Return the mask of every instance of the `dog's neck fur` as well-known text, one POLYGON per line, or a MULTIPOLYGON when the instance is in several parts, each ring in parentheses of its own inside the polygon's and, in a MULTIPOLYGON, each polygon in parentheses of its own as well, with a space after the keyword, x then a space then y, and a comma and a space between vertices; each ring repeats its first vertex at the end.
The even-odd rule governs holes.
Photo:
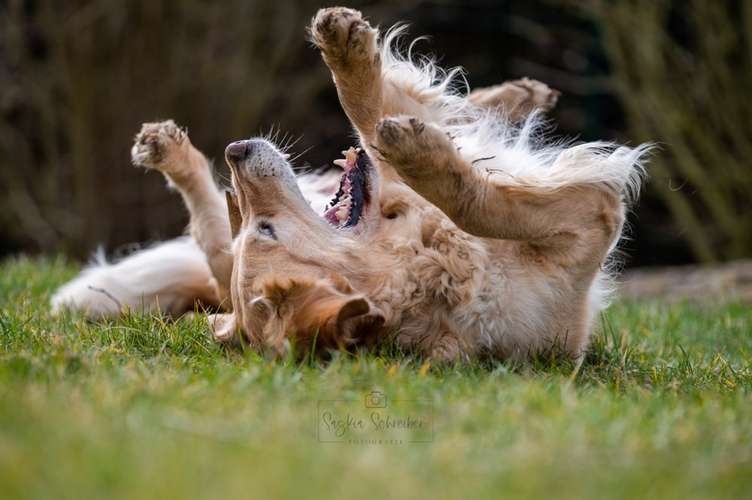
POLYGON ((490 260, 485 242, 460 230, 440 211, 415 195, 420 224, 411 235, 363 242, 362 252, 367 258, 354 257, 357 264, 349 265, 350 269, 363 269, 347 275, 353 287, 365 294, 384 317, 384 325, 378 333, 379 341, 394 336, 402 347, 421 349, 429 345, 437 344, 437 348, 459 350, 453 353, 446 353, 449 357, 460 352, 469 353, 468 346, 443 346, 436 337, 457 338, 460 328, 468 326, 467 316, 487 283, 487 272, 498 264, 490 260))

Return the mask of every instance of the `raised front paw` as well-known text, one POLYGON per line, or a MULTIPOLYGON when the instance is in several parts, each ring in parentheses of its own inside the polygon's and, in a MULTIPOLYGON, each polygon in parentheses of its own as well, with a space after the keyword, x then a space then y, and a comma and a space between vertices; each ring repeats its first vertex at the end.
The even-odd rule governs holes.
POLYGON ((452 154, 456 150, 450 139, 443 131, 433 124, 427 124, 415 117, 401 116, 382 119, 377 126, 375 150, 382 155, 383 159, 396 168, 401 174, 411 176, 419 175, 425 165, 436 163, 444 155, 452 154))
POLYGON ((361 62, 369 62, 374 60, 377 50, 377 32, 363 18, 359 11, 342 7, 333 7, 319 10, 313 19, 310 30, 312 42, 322 51, 328 65, 345 65, 361 62))
POLYGON ((167 173, 175 173, 172 171, 179 168, 184 164, 183 157, 186 153, 184 146, 190 145, 186 130, 180 127, 172 120, 162 122, 144 123, 140 131, 135 137, 131 152, 131 158, 134 165, 155 169, 167 173))

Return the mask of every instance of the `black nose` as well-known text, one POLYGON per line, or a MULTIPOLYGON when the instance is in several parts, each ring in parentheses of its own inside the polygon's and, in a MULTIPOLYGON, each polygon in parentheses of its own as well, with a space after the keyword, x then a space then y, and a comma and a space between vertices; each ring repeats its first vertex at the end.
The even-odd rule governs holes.
POLYGON ((247 140, 237 141, 230 144, 226 147, 225 154, 227 159, 236 163, 244 160, 251 155, 254 146, 253 141, 247 140))

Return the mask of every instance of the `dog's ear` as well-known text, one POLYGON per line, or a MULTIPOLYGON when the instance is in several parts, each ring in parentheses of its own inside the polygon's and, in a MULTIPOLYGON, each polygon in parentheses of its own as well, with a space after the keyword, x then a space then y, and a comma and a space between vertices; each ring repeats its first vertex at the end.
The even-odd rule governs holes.
POLYGON ((352 345, 368 343, 383 324, 384 320, 383 315, 363 296, 334 294, 327 297, 308 302, 295 317, 297 325, 317 336, 316 343, 325 348, 346 348, 352 345))
POLYGON ((284 319, 285 336, 295 336, 295 343, 307 351, 314 345, 318 348, 342 348, 361 343, 368 343, 384 322, 383 314, 364 296, 355 292, 349 287, 336 286, 334 281, 325 279, 276 278, 266 281, 262 286, 262 294, 276 310, 277 314, 284 319))
POLYGON ((239 207, 237 196, 233 193, 229 191, 225 191, 228 213, 231 229, 231 237, 234 239, 239 233, 242 221, 241 214, 239 207))
POLYGON ((352 340, 359 343, 370 344, 375 340, 375 335, 384 323, 384 315, 373 304, 364 297, 353 296, 338 304, 335 323, 339 337, 352 340))

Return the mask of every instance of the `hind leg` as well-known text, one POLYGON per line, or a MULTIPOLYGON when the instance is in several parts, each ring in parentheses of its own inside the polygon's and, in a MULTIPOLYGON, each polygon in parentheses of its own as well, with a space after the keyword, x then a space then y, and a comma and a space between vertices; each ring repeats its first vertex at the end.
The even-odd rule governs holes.
POLYGON ((468 100, 476 106, 497 109, 514 122, 523 120, 535 110, 548 111, 555 106, 561 93, 541 82, 527 78, 509 81, 494 86, 475 89, 468 96, 468 100))
POLYGON ((176 125, 172 120, 156 123, 145 123, 136 137, 131 151, 133 163, 162 172, 170 183, 179 191, 190 213, 190 228, 191 234, 205 254, 212 272, 218 284, 222 298, 227 298, 232 270, 231 231, 225 198, 215 184, 209 163, 203 154, 192 145, 185 131, 176 125))

